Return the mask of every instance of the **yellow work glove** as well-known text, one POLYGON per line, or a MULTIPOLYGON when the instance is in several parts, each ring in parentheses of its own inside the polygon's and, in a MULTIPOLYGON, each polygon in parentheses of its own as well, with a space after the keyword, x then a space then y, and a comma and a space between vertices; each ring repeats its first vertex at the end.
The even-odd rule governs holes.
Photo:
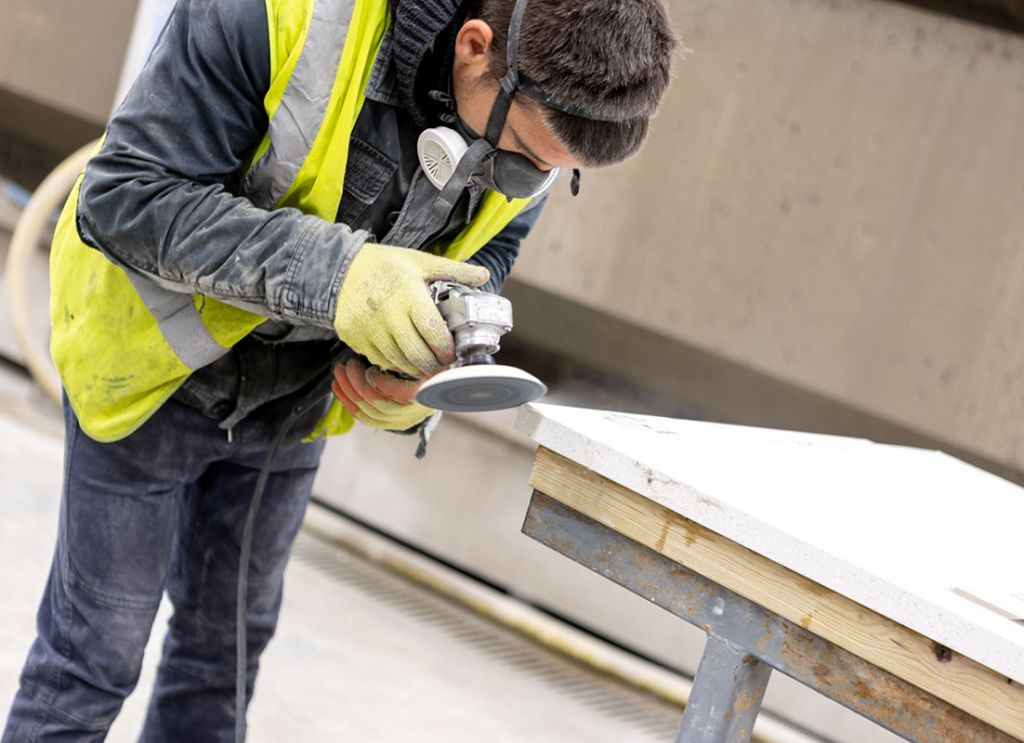
POLYGON ((474 287, 483 286, 489 279, 489 272, 484 268, 409 249, 371 243, 367 243, 356 254, 340 287, 334 324, 338 337, 354 350, 381 368, 401 371, 410 376, 420 378, 431 375, 452 364, 455 359, 453 340, 427 289, 428 282, 448 280, 474 287))
POLYGON ((404 380, 383 372, 375 367, 369 367, 361 360, 356 358, 335 366, 332 390, 345 409, 359 422, 378 429, 405 431, 415 426, 430 416, 435 411, 415 402, 414 397, 420 382, 404 380))

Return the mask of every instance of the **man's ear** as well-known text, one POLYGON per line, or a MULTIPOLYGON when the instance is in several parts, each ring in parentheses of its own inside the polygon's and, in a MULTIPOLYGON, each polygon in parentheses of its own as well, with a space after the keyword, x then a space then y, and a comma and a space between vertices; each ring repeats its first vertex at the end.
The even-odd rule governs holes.
POLYGON ((456 61, 470 69, 476 78, 489 71, 491 50, 494 37, 491 27, 481 19, 472 19, 465 22, 457 34, 455 45, 455 55, 456 61))

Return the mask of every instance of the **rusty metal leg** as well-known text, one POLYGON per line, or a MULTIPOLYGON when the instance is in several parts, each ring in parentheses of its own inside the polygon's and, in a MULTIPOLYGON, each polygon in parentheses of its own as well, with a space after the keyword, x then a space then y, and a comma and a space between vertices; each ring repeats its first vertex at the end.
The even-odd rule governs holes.
POLYGON ((676 743, 746 743, 750 741, 754 725, 771 672, 770 667, 742 649, 709 635, 676 743))

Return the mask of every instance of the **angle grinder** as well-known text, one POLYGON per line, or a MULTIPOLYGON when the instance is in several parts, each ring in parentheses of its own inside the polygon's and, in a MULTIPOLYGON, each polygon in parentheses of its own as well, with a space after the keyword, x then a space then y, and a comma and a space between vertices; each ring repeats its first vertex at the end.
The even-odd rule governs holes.
POLYGON ((547 392, 546 386, 533 375, 514 367, 496 364, 492 356, 499 350, 499 338, 512 329, 512 305, 507 299, 498 295, 451 282, 439 281, 428 286, 432 298, 453 336, 457 360, 452 368, 438 374, 422 384, 416 395, 416 401, 424 406, 450 412, 480 412, 506 409, 539 399, 547 392))

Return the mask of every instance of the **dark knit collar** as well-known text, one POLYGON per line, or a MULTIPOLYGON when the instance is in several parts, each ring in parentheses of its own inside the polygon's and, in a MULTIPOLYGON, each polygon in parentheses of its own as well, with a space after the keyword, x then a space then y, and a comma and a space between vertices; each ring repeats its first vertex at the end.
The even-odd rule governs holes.
POLYGON ((393 16, 393 51, 398 93, 417 125, 424 127, 433 125, 434 114, 429 110, 422 90, 418 90, 418 86, 437 87, 444 84, 446 90, 451 63, 446 50, 437 49, 433 55, 427 55, 432 43, 461 16, 460 10, 466 0, 391 0, 393 16), (428 57, 433 70, 420 70, 424 62, 428 57))

